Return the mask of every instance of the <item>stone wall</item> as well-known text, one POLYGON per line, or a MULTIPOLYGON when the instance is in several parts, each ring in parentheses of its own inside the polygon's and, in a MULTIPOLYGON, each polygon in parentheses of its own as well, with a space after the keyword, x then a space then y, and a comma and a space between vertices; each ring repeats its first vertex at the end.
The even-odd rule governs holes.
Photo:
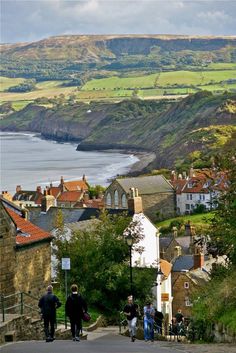
POLYGON ((174 216, 175 214, 175 197, 174 192, 172 193, 159 193, 146 195, 142 195, 143 207, 144 212, 146 216, 147 216, 153 221, 169 218, 174 216))
POLYGON ((49 242, 42 242, 40 243, 36 243, 29 246, 17 247, 16 252, 15 270, 14 286, 16 291, 25 292, 30 294, 38 298, 44 293, 47 285, 50 284, 51 278, 51 247, 49 242))
POLYGON ((186 306, 186 299, 191 297, 191 292, 192 294, 195 289, 195 287, 192 281, 184 273, 180 273, 172 272, 172 288, 173 301, 172 303, 173 315, 174 317, 177 312, 180 308, 184 317, 190 317, 191 315, 191 306, 186 306), (186 283, 184 282, 189 283, 189 288, 185 288, 184 284, 186 283))
MULTIPOLYGON (((153 221, 169 218, 175 216, 175 195, 174 191, 172 192, 163 192, 151 194, 146 194, 138 195, 142 197, 143 209, 144 214, 150 218, 153 221)), ((111 197, 111 206, 106 205, 107 208, 114 208, 123 209, 121 199, 124 191, 120 184, 115 181, 106 189, 105 195, 105 200, 108 193, 110 193, 111 197), (114 200, 114 193, 116 189, 118 191, 119 201, 119 205, 115 207, 114 200)), ((126 194, 127 199, 131 196, 126 194)))
POLYGON ((8 295, 14 293, 14 285, 15 259, 16 257, 14 247, 15 247, 15 243, 16 229, 15 225, 9 216, 1 203, 0 204, 0 262, 0 293, 4 295, 8 295))

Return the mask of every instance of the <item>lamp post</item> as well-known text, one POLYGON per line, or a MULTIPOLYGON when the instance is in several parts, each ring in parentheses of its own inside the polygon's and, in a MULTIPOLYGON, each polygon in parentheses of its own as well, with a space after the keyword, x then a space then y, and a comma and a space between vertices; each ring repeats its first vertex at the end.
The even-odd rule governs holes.
POLYGON ((157 270, 156 277, 156 298, 157 304, 156 302, 156 307, 158 311, 161 311, 161 282, 163 274, 163 273, 160 268, 159 265, 157 270))
POLYGON ((129 251, 130 263, 130 290, 132 296, 133 294, 133 286, 132 269, 132 253, 133 237, 131 235, 127 235, 125 239, 126 239, 126 242, 129 247, 129 251))

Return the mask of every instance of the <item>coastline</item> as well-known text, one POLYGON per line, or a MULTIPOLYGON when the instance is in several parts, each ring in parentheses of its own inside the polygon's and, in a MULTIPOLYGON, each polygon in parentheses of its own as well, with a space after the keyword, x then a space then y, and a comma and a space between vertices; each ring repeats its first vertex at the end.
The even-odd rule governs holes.
POLYGON ((133 153, 139 160, 132 165, 128 173, 127 172, 128 177, 130 174, 135 174, 139 172, 142 172, 149 164, 155 160, 156 156, 157 155, 153 152, 142 152, 126 151, 127 154, 133 153))

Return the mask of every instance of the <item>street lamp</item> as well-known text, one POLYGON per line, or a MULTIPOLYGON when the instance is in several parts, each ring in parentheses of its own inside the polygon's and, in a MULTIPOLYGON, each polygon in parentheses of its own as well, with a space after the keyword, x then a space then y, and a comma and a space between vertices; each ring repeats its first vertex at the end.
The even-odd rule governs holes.
POLYGON ((161 281, 163 277, 162 276, 164 275, 162 271, 161 270, 160 266, 159 265, 157 270, 156 277, 156 298, 157 302, 156 307, 158 311, 161 311, 161 281))
POLYGON ((130 234, 128 235, 127 235, 125 239, 126 239, 126 242, 129 247, 130 264, 130 290, 132 296, 133 294, 133 287, 132 270, 132 250, 133 242, 133 238, 130 234))

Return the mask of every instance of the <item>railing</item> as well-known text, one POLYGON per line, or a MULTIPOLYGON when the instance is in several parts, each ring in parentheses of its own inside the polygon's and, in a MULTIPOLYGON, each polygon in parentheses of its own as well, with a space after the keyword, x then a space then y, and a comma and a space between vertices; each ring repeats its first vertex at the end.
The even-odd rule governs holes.
MULTIPOLYGON (((178 323, 174 325, 170 324, 165 325, 161 326, 157 325, 154 321, 154 332, 159 335, 163 337, 165 337, 166 340, 171 341, 179 342, 183 336, 187 338, 187 328, 182 323, 178 324, 178 323)), ((123 314, 123 312, 119 312, 119 333, 122 334, 122 329, 124 332, 127 328, 128 324, 128 322, 126 318, 123 314)), ((139 319, 137 322, 137 327, 143 327, 143 319, 139 319)))
POLYGON ((2 315, 2 322, 5 322, 6 316, 8 314, 18 314, 22 315, 30 312, 31 316, 35 313, 36 314, 37 313, 36 317, 39 317, 38 298, 35 297, 30 294, 23 292, 18 292, 13 294, 5 296, 1 294, 0 296, 0 300, 1 304, 0 306, 2 315), (31 299, 27 302, 26 298, 30 298, 31 299), (37 304, 32 304, 35 300, 37 304))

